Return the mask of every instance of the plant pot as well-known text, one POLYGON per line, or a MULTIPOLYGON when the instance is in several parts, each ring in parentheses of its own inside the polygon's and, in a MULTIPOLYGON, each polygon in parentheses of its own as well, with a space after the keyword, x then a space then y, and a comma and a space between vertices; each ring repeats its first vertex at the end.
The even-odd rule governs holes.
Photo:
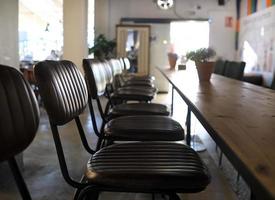
POLYGON ((196 62, 197 71, 198 73, 199 81, 209 81, 211 77, 211 75, 213 71, 214 66, 214 62, 196 62))
POLYGON ((175 68, 178 56, 176 55, 178 54, 172 53, 168 53, 168 59, 170 67, 171 70, 175 70, 175 68))

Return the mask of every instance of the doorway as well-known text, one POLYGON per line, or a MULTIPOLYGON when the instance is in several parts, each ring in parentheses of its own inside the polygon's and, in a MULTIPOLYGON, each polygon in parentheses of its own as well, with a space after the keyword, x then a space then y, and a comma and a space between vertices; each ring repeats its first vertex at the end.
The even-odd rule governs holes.
MULTIPOLYGON (((171 47, 170 51, 172 51, 177 54, 179 59, 180 59, 179 62, 184 62, 186 53, 189 51, 195 50, 201 48, 205 48, 209 47, 209 22, 205 20, 206 21, 185 20, 187 21, 177 21, 171 22, 170 27, 170 35, 171 47)), ((193 61, 188 61, 189 63, 194 65, 193 61)))
POLYGON ((117 25, 116 28, 117 56, 120 57, 128 57, 131 63, 134 67, 133 68, 131 67, 132 72, 136 72, 141 75, 145 75, 149 74, 149 56, 150 44, 149 40, 150 34, 150 26, 148 25, 136 25, 132 24, 130 25, 117 25))
POLYGON ((21 67, 25 67, 26 64, 31 66, 37 61, 48 59, 53 60, 57 60, 61 59, 62 55, 63 39, 63 0, 51 0, 44 2, 42 7, 40 2, 33 0, 19 0, 19 47, 20 63, 21 67))

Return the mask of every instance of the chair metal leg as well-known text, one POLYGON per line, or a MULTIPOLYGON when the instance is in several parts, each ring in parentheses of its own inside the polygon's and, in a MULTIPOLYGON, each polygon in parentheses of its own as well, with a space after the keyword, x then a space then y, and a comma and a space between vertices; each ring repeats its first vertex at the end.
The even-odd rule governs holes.
POLYGON ((174 102, 174 88, 172 85, 172 93, 171 106, 171 114, 170 112, 171 116, 173 116, 173 112, 174 102))
POLYGON ((83 188, 80 192, 78 196, 77 200, 98 200, 99 195, 99 191, 98 190, 93 187, 95 186, 86 186, 88 187, 83 188))
POLYGON ((169 200, 180 200, 180 197, 175 193, 170 193, 169 196, 169 200))
POLYGON ((241 173, 237 172, 237 176, 236 183, 239 183, 240 178, 240 174, 241 173))
POLYGON ((221 150, 220 152, 219 161, 219 167, 221 167, 222 163, 223 154, 221 150))
POLYGON ((189 147, 191 144, 191 109, 188 107, 186 119, 186 143, 189 147))
POLYGON ((98 140, 96 146, 96 151, 97 151, 101 148, 103 140, 103 138, 102 137, 98 137, 98 140))
POLYGON ((256 200, 255 194, 253 192, 251 188, 250 196, 250 200, 256 200))
POLYGON ((216 144, 215 149, 216 153, 218 150, 218 145, 216 144))
POLYGON ((81 194, 81 189, 77 189, 74 194, 73 200, 78 200, 79 198, 80 192, 81 194))
POLYGON ((14 177, 19 190, 23 200, 31 200, 31 197, 25 182, 14 157, 13 157, 7 161, 14 177))

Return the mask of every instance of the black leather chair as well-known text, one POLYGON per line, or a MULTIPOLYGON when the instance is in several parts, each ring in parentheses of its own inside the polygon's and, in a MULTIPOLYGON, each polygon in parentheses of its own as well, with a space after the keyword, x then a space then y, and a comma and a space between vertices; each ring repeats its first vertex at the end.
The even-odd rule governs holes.
POLYGON ((86 107, 88 99, 88 94, 84 80, 74 64, 68 61, 45 61, 37 64, 35 68, 35 74, 38 84, 40 93, 48 113, 62 173, 65 180, 68 184, 77 189, 74 199, 84 199, 86 195, 93 196, 96 200, 100 191, 130 192, 153 193, 161 193, 168 194, 171 200, 179 199, 176 193, 198 192, 204 190, 209 183, 210 179, 207 169, 195 151, 189 147, 182 144, 167 142, 140 142, 116 144, 105 147, 96 152, 88 147, 85 135, 79 119, 79 116, 86 107), (92 155, 88 162, 86 171, 81 181, 74 180, 70 177, 65 158, 59 133, 58 126, 65 125, 72 120, 75 120, 84 146, 92 155))
POLYGON ((22 197, 25 200, 30 200, 31 197, 20 171, 16 161, 15 156, 22 152, 27 148, 34 138, 39 124, 39 109, 37 103, 36 98, 29 84, 23 77, 21 73, 15 69, 7 66, 0 65, 0 162, 8 161, 10 167, 13 174, 22 197))
POLYGON ((220 59, 218 59, 215 64, 214 68, 214 72, 215 74, 224 75, 225 69, 225 68, 227 61, 220 59))
MULTIPOLYGON (((106 91, 107 83, 110 83, 112 78, 108 75, 99 72, 104 67, 106 67, 105 71, 110 74, 108 66, 103 65, 91 59, 83 59, 83 66, 87 83, 89 90, 90 97, 89 101, 96 100, 99 110, 102 110, 99 97, 106 95, 106 91)), ((109 119, 115 118, 120 116, 133 115, 161 115, 168 116, 169 112, 167 106, 161 104, 151 103, 130 103, 126 104, 126 103, 114 105, 116 103, 112 103, 112 107, 110 111, 108 106, 106 106, 107 110, 105 112, 105 116, 101 116, 103 118, 107 117, 109 119)), ((111 102, 108 102, 107 105, 110 105, 111 102)), ((111 97, 109 101, 112 101, 111 97)))
POLYGON ((275 75, 273 73, 273 78, 271 83, 270 88, 271 89, 275 90, 275 75))
POLYGON ((125 79, 128 80, 130 79, 135 80, 147 80, 154 81, 155 79, 155 77, 150 75, 137 75, 134 73, 128 73, 129 68, 130 70, 131 65, 129 59, 127 57, 124 57, 120 58, 120 60, 121 63, 124 67, 124 71, 123 71, 124 73, 122 74, 125 79))
POLYGON ((94 130, 99 139, 98 148, 103 145, 111 143, 118 140, 127 141, 178 141, 184 139, 184 131, 179 123, 172 119, 166 116, 157 116, 166 114, 166 106, 158 104, 121 104, 112 108, 108 114, 106 109, 104 116, 99 98, 99 96, 105 92, 99 90, 104 88, 104 77, 100 77, 99 66, 91 64, 92 60, 84 59, 83 61, 85 74, 89 87, 90 98, 89 99, 89 104, 94 130), (96 101, 103 122, 100 131, 97 128, 95 114, 95 110, 91 100, 96 101), (156 109, 160 107, 160 111, 156 109), (139 108, 144 110, 138 110, 139 108))
POLYGON ((127 78, 123 72, 123 68, 124 68, 121 64, 121 63, 119 59, 112 59, 108 61, 110 67, 111 67, 113 74, 114 80, 117 84, 117 87, 137 88, 138 87, 140 89, 144 89, 148 90, 149 89, 155 92, 157 91, 155 87, 154 88, 153 80, 149 79, 144 79, 138 78, 140 79, 134 78, 132 75, 132 78, 127 78))
MULTIPOLYGON (((151 102, 151 101, 155 96, 155 90, 151 88, 146 87, 146 88, 138 86, 130 87, 119 87, 119 83, 118 85, 117 82, 114 78, 112 70, 108 61, 102 62, 91 59, 87 59, 96 69, 97 67, 97 71, 96 73, 101 76, 100 79, 103 79, 106 86, 105 90, 106 94, 107 97, 114 102, 118 103, 130 101, 147 102, 151 102)), ((100 80, 99 84, 102 84, 102 80, 100 80)))
POLYGON ((142 90, 149 90, 155 92, 157 92, 156 88, 154 86, 153 80, 149 79, 139 79, 132 77, 133 78, 128 78, 125 74, 123 68, 124 68, 119 59, 112 59, 108 61, 107 62, 107 66, 111 69, 113 78, 115 83, 118 83, 114 86, 126 88, 130 88, 142 90))
POLYGON ((235 79, 240 80, 244 79, 243 78, 244 71, 245 65, 247 63, 243 62, 230 61, 226 62, 224 73, 224 76, 235 79))

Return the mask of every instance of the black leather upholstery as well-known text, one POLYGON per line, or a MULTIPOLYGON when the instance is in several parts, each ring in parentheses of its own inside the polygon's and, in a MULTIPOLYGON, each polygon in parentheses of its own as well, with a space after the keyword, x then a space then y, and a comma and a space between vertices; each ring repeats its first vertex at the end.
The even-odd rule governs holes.
MULTIPOLYGON (((162 193, 168 191, 169 193, 180 192, 197 192, 202 190, 206 187, 210 180, 207 170, 196 153, 190 148, 181 144, 164 142, 160 143, 127 143, 108 146, 95 153, 91 150, 87 152, 94 154, 88 164, 87 167, 86 179, 82 179, 83 182, 78 182, 72 179, 69 174, 64 153, 59 135, 58 125, 63 125, 74 117, 83 144, 86 150, 88 145, 83 129, 79 121, 79 117, 87 103, 87 93, 84 80, 74 64, 68 61, 45 61, 38 64, 35 68, 35 73, 42 98, 49 114, 53 136, 55 143, 62 174, 67 183, 78 189, 75 194, 81 196, 86 190, 84 189, 90 189, 94 192, 107 191, 111 190, 129 192, 133 191, 146 192, 158 192, 162 193)), ((168 130, 167 134, 178 131, 183 132, 182 128, 172 122, 163 124, 163 120, 157 120, 150 123, 161 123, 155 125, 151 132, 155 133, 159 128, 164 127, 168 130)), ((132 120, 128 127, 136 122, 132 120)), ((148 122, 141 126, 148 127, 148 122)), ((143 120, 146 116, 140 116, 143 120)), ((78 199, 77 196, 73 199, 78 199)))
POLYGON ((150 101, 154 98, 155 94, 154 92, 150 91, 145 91, 136 89, 134 90, 131 88, 120 88, 116 90, 111 96, 112 99, 125 100, 132 101, 130 100, 137 101, 150 101))
POLYGON ((35 75, 38 85, 41 96, 50 119, 52 124, 60 125, 64 124, 80 114, 85 108, 87 104, 88 97, 86 85, 84 80, 81 74, 77 68, 72 62, 68 61, 48 61, 39 62, 35 67, 35 75))
POLYGON ((214 68, 214 72, 215 74, 224 75, 225 70, 225 66, 227 61, 225 61, 220 59, 216 61, 214 68))
MULTIPOLYGON (((122 71, 120 70, 116 70, 116 68, 113 69, 114 71, 112 72, 111 68, 108 64, 108 62, 103 62, 99 62, 91 59, 83 59, 83 66, 88 85, 90 95, 94 99, 104 94, 106 86, 106 84, 112 84, 113 78, 113 74, 110 73, 119 73, 122 71)), ((150 101, 154 98, 155 94, 155 89, 150 88, 134 87, 129 87, 125 88, 119 88, 113 92, 115 93, 113 95, 112 93, 112 98, 122 100, 131 100, 146 101, 150 101)), ((114 62, 116 65, 118 60, 114 59, 113 59, 109 61, 110 62, 114 62)), ((119 86, 121 85, 119 84, 113 84, 119 86)), ((120 69, 120 67, 116 67, 119 69, 120 69)))
POLYGON ((247 63, 243 62, 238 62, 232 61, 228 61, 225 66, 224 76, 235 79, 240 80, 244 79, 243 78, 244 71, 245 65, 247 63))
POLYGON ((157 89, 153 87, 148 87, 144 85, 140 84, 141 85, 136 84, 138 85, 132 84, 134 85, 130 84, 129 85, 125 85, 121 88, 119 88, 125 90, 140 91, 149 92, 155 94, 157 91, 157 89))
POLYGON ((89 93, 93 99, 97 98, 97 96, 100 96, 104 94, 106 85, 106 80, 104 76, 101 71, 104 66, 99 62, 95 60, 91 59, 83 59, 83 66, 85 73, 86 80, 88 84, 89 92, 89 93), (93 67, 93 68, 91 67, 92 65, 93 67))
POLYGON ((9 159, 19 153, 23 151, 32 141, 34 137, 38 127, 39 123, 39 110, 36 99, 32 90, 29 84, 24 79, 21 73, 15 69, 7 66, 0 65, 0 162, 9 159))
MULTIPOLYGON (((141 76, 139 75, 140 76, 135 76, 135 74, 133 73, 124 73, 123 76, 124 74, 124 78, 130 80, 128 79, 141 80, 147 80, 154 81, 155 79, 155 77, 154 76, 146 75, 141 76)), ((129 59, 126 57, 120 59, 124 60, 123 61, 124 67, 124 71, 126 71, 130 69, 131 65, 129 59)))
POLYGON ((111 68, 113 73, 114 81, 116 84, 117 88, 119 87, 130 86, 134 87, 135 86, 142 86, 142 87, 154 89, 153 91, 156 92, 156 89, 153 84, 151 79, 145 79, 147 78, 140 79, 142 78, 136 79, 133 78, 133 77, 129 79, 124 79, 124 72, 123 74, 124 67, 121 63, 119 59, 111 59, 109 62, 109 64, 111 68))
POLYGON ((117 105, 110 110, 110 112, 111 118, 115 118, 120 116, 135 115, 163 115, 168 116, 169 114, 169 110, 168 112, 167 106, 161 104, 157 104, 139 103, 131 103, 127 104, 121 104, 117 105))
MULTIPOLYGON (((112 71, 108 63, 109 62, 99 62, 95 60, 91 59, 83 59, 83 65, 88 85, 90 95, 94 99, 96 99, 104 94, 103 88, 105 88, 107 83, 112 83, 112 71), (99 71, 104 68, 105 76, 99 71), (102 77, 95 78, 95 76, 100 76, 102 77), (101 91, 97 90, 101 87, 101 91)), ((166 106, 159 104, 155 104, 153 103, 149 104, 139 103, 134 104, 128 104, 116 105, 110 111, 106 117, 109 119, 115 118, 119 116, 130 115, 148 114, 155 115, 169 115, 169 113, 166 106)), ((130 100, 151 101, 154 97, 154 92, 149 89, 144 91, 144 88, 134 87, 135 88, 130 87, 126 87, 117 90, 110 96, 111 100, 130 100)))
POLYGON ((168 117, 164 116, 139 115, 137 116, 126 116, 117 118, 110 121, 106 124, 104 132, 107 139, 114 140, 139 141, 175 141, 184 139, 184 131, 179 123, 172 119, 168 117))
POLYGON ((167 192, 171 191, 176 192, 198 192, 204 189, 210 182, 210 177, 207 169, 195 151, 189 147, 182 144, 175 143, 145 142, 136 143, 118 144, 106 147, 98 151, 89 161, 86 176, 88 181, 93 184, 103 185, 106 187, 123 189, 129 191, 139 191, 143 192, 158 191, 167 192))
POLYGON ((128 58, 127 57, 123 57, 125 58, 122 58, 124 66, 124 70, 129 70, 131 66, 131 64, 128 58))

